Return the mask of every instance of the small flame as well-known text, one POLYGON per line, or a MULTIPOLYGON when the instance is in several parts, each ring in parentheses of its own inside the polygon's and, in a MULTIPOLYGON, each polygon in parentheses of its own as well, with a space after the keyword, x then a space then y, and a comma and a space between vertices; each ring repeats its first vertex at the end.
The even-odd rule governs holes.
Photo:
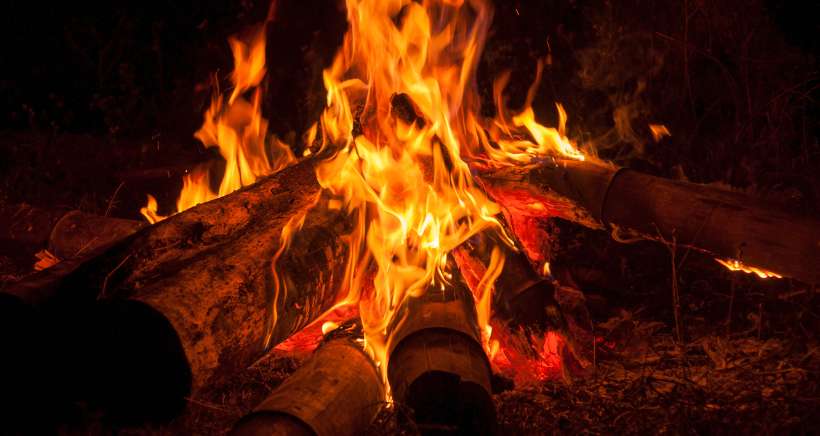
POLYGON ((654 141, 658 142, 665 136, 671 136, 671 133, 665 125, 655 124, 649 124, 649 127, 652 134, 654 141))
POLYGON ((158 214, 158 204, 156 198, 149 194, 147 196, 147 204, 140 209, 140 213, 152 224, 162 220, 167 217, 158 214))
POLYGON ((735 259, 721 259, 715 258, 716 261, 731 271, 741 271, 745 273, 752 273, 761 278, 782 278, 782 275, 760 268, 744 264, 743 262, 735 259))

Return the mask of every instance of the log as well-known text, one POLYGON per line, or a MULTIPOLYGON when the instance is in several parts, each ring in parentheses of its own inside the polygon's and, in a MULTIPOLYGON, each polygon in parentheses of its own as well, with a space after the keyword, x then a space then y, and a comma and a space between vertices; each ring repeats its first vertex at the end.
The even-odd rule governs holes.
POLYGON ((280 435, 354 436, 363 433, 386 399, 381 375, 371 359, 363 350, 362 344, 346 333, 334 338, 335 332, 330 332, 331 337, 317 349, 308 361, 278 387, 250 414, 242 418, 234 427, 231 434, 235 436, 280 435))
POLYGON ((811 284, 820 283, 820 220, 795 214, 749 195, 705 185, 656 177, 633 170, 588 161, 559 160, 527 166, 480 170, 479 178, 490 195, 503 206, 513 208, 516 213, 566 218, 591 228, 617 228, 631 231, 647 239, 675 242, 678 247, 689 247, 723 259, 733 259, 811 284))
POLYGON ((344 276, 348 248, 343 237, 351 227, 345 214, 318 206, 305 213, 316 201, 320 191, 312 160, 306 160, 229 195, 195 207, 143 229, 99 253, 91 254, 57 281, 54 290, 35 300, 38 310, 48 313, 66 348, 83 350, 67 354, 77 360, 66 367, 85 392, 75 393, 105 408, 112 416, 123 421, 164 420, 174 416, 186 404, 184 399, 208 386, 220 385, 231 374, 250 365, 271 347, 313 321, 333 305, 344 276), (282 229, 303 219, 305 224, 277 264, 278 277, 274 273, 273 261, 280 248, 282 229), (287 282, 289 288, 275 299, 273 290, 287 282))
POLYGON ((388 329, 388 378, 395 401, 413 408, 415 421, 424 434, 439 434, 447 432, 455 434, 493 434, 496 426, 495 410, 491 395, 491 371, 488 359, 481 345, 473 297, 455 268, 451 268, 454 277, 441 289, 436 282, 421 297, 408 297, 396 313, 388 329))
MULTIPOLYGON (((483 232, 467 241, 454 251, 454 257, 466 281, 474 289, 484 274, 485 268, 489 263, 493 247, 498 247, 504 259, 504 266, 494 283, 493 306, 493 317, 513 327, 520 327, 542 332, 549 330, 565 332, 566 324, 555 297, 555 287, 550 278, 539 275, 521 249, 512 249, 492 232, 483 232)), ((498 220, 504 225, 506 221, 499 215, 498 220)))
POLYGON ((44 209, 25 204, 13 204, 0 207, 0 241, 5 247, 16 246, 30 253, 46 248, 59 258, 66 259, 117 241, 145 226, 144 222, 95 215, 65 208, 44 209))
MULTIPOLYGON (((44 272, 37 273, 0 294, 0 346, 5 356, 0 364, 0 402, 21 429, 31 430, 33 424, 41 427, 43 432, 54 431, 48 427, 55 424, 36 416, 34 412, 51 416, 59 416, 61 404, 73 400, 62 393, 54 394, 53 386, 67 383, 46 363, 64 353, 56 352, 52 355, 54 349, 62 350, 62 344, 55 347, 42 347, 54 339, 54 330, 65 328, 55 320, 41 315, 36 308, 53 296, 54 287, 49 287, 55 277, 62 277, 78 265, 78 260, 66 260, 44 272)), ((22 204, 18 205, 6 205, 0 209, 0 240, 6 249, 14 247, 21 253, 29 255, 46 247, 59 258, 69 259, 84 253, 93 253, 145 226, 142 222, 93 215, 74 210, 60 209, 46 210, 22 204)), ((77 349, 65 348, 65 353, 76 353, 77 349)), ((74 319, 75 328, 82 329, 74 319)), ((11 419, 5 425, 14 425, 11 419)))

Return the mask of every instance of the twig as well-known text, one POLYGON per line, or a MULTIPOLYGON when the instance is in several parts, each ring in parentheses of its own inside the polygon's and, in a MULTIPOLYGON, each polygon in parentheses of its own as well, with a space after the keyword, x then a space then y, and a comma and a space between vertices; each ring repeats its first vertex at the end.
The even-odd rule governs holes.
POLYGON ((733 309, 736 292, 736 274, 731 274, 730 285, 731 293, 728 311, 726 323, 726 334, 728 337, 731 333, 731 322, 733 313, 733 309))
POLYGON ((240 413, 236 410, 231 410, 225 407, 203 401, 197 400, 191 397, 184 397, 189 402, 195 404, 202 407, 218 411, 234 415, 238 415, 240 413))
POLYGON ((120 182, 120 183, 114 192, 110 200, 109 200, 107 208, 105 212, 104 217, 108 217, 114 203, 114 201, 119 192, 124 185, 125 182, 120 182))
POLYGON ((105 296, 108 281, 110 277, 130 259, 131 254, 129 254, 111 271, 107 274, 103 282, 102 288, 100 293, 97 299, 99 300, 105 296))
POLYGON ((678 344, 683 344, 683 335, 681 309, 679 294, 677 273, 676 250, 676 236, 673 228, 671 242, 667 241, 660 230, 656 225, 657 234, 659 238, 666 246, 670 254, 671 266, 671 286, 673 302, 673 309, 675 324, 675 331, 678 344))

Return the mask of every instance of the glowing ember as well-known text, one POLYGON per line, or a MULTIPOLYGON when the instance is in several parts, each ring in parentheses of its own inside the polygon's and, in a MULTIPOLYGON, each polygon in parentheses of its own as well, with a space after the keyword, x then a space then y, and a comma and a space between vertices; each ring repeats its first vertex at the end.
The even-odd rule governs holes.
POLYGON ((733 259, 716 259, 716 261, 731 271, 739 271, 756 274, 759 278, 782 278, 782 275, 760 268, 744 264, 743 262, 733 259))

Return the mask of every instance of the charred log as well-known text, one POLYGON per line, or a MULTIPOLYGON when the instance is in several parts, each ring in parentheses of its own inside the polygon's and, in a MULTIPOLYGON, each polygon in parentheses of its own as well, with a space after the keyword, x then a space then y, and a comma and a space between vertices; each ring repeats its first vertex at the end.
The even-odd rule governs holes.
POLYGON ((488 192, 504 206, 510 205, 517 213, 537 215, 546 211, 555 216, 568 219, 593 228, 615 227, 636 232, 646 238, 693 248, 720 258, 734 259, 809 283, 820 283, 820 221, 785 211, 748 195, 699 184, 659 178, 628 169, 611 167, 591 162, 563 160, 556 162, 486 172, 480 176, 488 192))
MULTIPOLYGON (((466 280, 475 286, 484 274, 484 266, 490 264, 491 252, 495 246, 499 249, 504 260, 504 267, 494 282, 493 307, 493 316, 501 321, 514 327, 523 327, 541 331, 550 330, 565 331, 566 325, 555 297, 555 287, 550 279, 538 274, 523 251, 511 248, 492 233, 485 232, 470 239, 455 251, 455 258, 466 280), (468 280, 466 271, 470 271, 472 276, 468 280)), ((500 222, 504 223, 503 217, 499 217, 500 222)))
POLYGON ((389 328, 390 338, 388 368, 388 378, 395 400, 412 408, 416 422, 424 434, 458 433, 463 434, 492 434, 496 425, 494 404, 491 395, 491 371, 488 359, 481 345, 473 297, 456 272, 444 287, 432 286, 421 297, 408 297, 395 316, 393 325, 389 328))
POLYGON ((238 436, 265 435, 358 435, 366 428, 377 412, 384 399, 384 390, 379 372, 370 357, 366 355, 361 344, 347 333, 340 337, 332 338, 318 348, 312 357, 269 396, 250 414, 241 419, 234 427, 232 434, 238 436))

